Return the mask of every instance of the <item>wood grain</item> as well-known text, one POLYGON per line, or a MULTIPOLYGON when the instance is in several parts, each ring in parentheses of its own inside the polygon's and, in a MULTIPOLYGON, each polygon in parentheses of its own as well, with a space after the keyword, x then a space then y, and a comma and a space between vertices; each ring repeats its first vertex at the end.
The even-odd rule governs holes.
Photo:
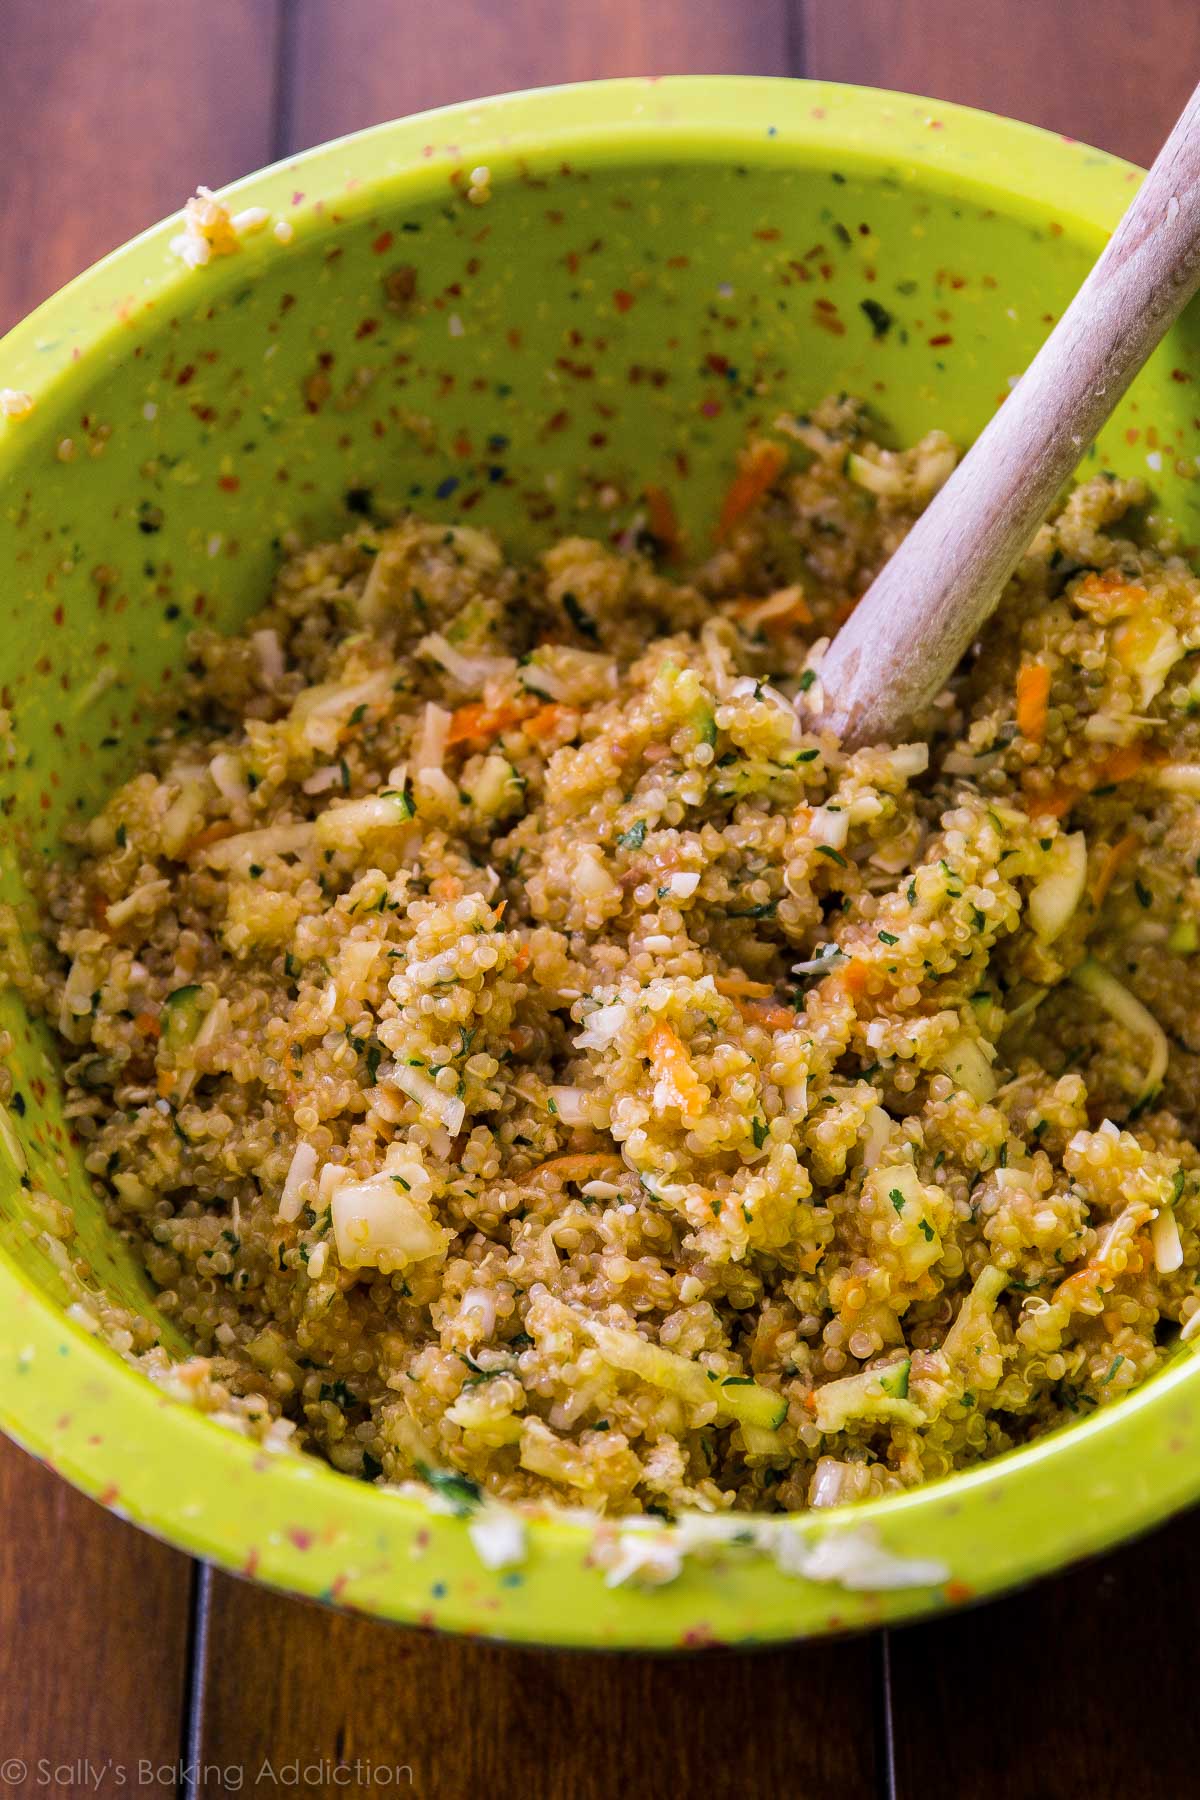
MULTIPOLYGON (((94 1771, 110 1760, 132 1772, 143 1758, 155 1769, 178 1764, 187 1662, 191 1565, 185 1556, 138 1532, 84 1497, 6 1440, 0 1442, 0 1793, 72 1796, 95 1792, 94 1771), (28 1766, 25 1782, 4 1780, 5 1759, 17 1757, 28 1766)), ((135 1791, 151 1797, 174 1795, 176 1781, 152 1776, 135 1791)), ((117 1792, 118 1783, 110 1777, 102 1792, 117 1792)))
MULTIPOLYGON (((181 203, 198 181, 220 183, 265 161, 271 146, 276 0, 119 0, 3 0, 0 53, 0 331, 105 251, 181 203)), ((188 1560, 105 1512, 5 1441, 0 1443, 0 1757, 24 1757, 30 1772, 23 1783, 0 1781, 0 1792, 70 1796, 95 1792, 95 1770, 109 1760, 133 1773, 140 1758, 157 1767, 178 1764, 183 1739, 193 1567, 188 1560), (41 1758, 51 1764, 51 1778, 38 1781, 41 1758)), ((146 1796, 175 1794, 171 1774, 136 1786, 146 1796)), ((110 1769, 101 1792, 121 1791, 110 1769)))
POLYGON ((215 187, 260 165, 271 156, 278 0, 169 0, 50 0, 5 0, 0 10, 0 297, 0 332, 100 255, 181 205, 199 181, 215 187))
POLYGON ((1196 1520, 1194 1513, 1111 1557, 1089 1563, 1065 1577, 949 1621, 893 1633, 891 1661, 897 1800, 1094 1800, 1161 1800, 1195 1793, 1200 1743, 1200 1721, 1185 1623, 1200 1604, 1200 1576, 1194 1551, 1196 1520))
MULTIPOLYGON (((430 1637, 307 1607, 224 1578, 215 1584, 209 1616, 207 1695, 200 1763, 259 1767, 264 1757, 411 1768, 411 1791, 423 1800, 456 1800, 478 1794, 502 1800, 660 1800, 695 1793, 717 1800, 788 1794, 803 1800, 864 1800, 878 1791, 872 1737, 868 1645, 862 1641, 817 1645, 794 1652, 678 1659, 547 1653, 430 1637)), ((385 1791, 385 1778, 365 1778, 367 1792, 385 1791)))
POLYGON ((420 30, 414 30, 409 7, 387 0, 298 0, 287 61, 290 77, 285 132, 288 148, 301 148, 334 135, 414 111, 501 91, 581 79, 718 70, 726 73, 781 74, 791 72, 789 32, 793 0, 616 0, 604 5, 567 5, 561 0, 467 0, 422 11, 420 30))
MULTIPOLYGON (((1122 1800, 1153 1800, 1194 1791, 1198 1730, 1189 1657, 1176 1648, 1196 1597, 1193 1513, 1148 1540, 1007 1600, 949 1621, 893 1633, 889 1644, 891 1749, 896 1800, 1006 1800, 1091 1800, 1120 1793, 1122 1800)), ((1167 133, 1200 68, 1200 11, 1191 0, 1142 0, 1135 10, 1113 0, 1006 0, 1004 7, 965 7, 951 0, 803 0, 806 65, 810 74, 920 91, 1009 113, 1148 162, 1167 133)))
POLYGON ((805 72, 817 77, 899 89, 1009 114, 1148 164, 1194 85, 1200 64, 1200 8, 1191 0, 1028 0, 963 6, 960 0, 797 0, 802 7, 805 72))

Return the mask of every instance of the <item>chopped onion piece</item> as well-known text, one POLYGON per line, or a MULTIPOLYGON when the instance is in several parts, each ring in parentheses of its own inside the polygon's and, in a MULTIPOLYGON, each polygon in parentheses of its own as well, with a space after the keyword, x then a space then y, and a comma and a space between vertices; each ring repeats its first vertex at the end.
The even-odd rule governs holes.
POLYGON ((343 1182, 334 1192, 331 1203, 332 1219, 339 1259, 345 1268, 372 1267, 389 1272, 444 1252, 450 1235, 436 1225, 413 1201, 391 1175, 380 1174, 359 1182, 343 1182))
POLYGON ((432 702, 425 705, 420 732, 414 747, 414 759, 417 771, 442 770, 451 717, 450 713, 432 702))
POLYGON ((578 892, 586 898, 610 898, 619 891, 603 864, 598 849, 591 845, 583 845, 578 853, 574 867, 575 886, 578 892))
POLYGON ((1183 1265, 1183 1250, 1177 1221, 1171 1207, 1163 1207, 1151 1224, 1150 1231, 1156 1270, 1161 1274, 1173 1273, 1183 1265))
POLYGON ((626 1022, 629 1010, 625 1003, 619 1002, 597 1008, 586 1017, 580 1034, 574 1041, 576 1048, 604 1050, 612 1043, 626 1022))
POLYGON ((417 653, 431 656, 466 690, 473 693, 481 691, 487 681, 511 676, 517 668, 515 658, 485 654, 468 655, 458 651, 442 634, 434 633, 423 638, 417 646, 417 653))
POLYGON ((588 1101, 589 1097, 587 1090, 576 1086, 551 1086, 548 1091, 558 1115, 565 1124, 573 1126, 587 1123, 589 1118, 588 1101))
POLYGON ((799 974, 806 974, 819 972, 826 973, 838 968, 848 960, 844 952, 840 951, 835 945, 826 946, 823 953, 811 959, 791 965, 793 972, 799 974))
POLYGON ((301 1192, 304 1185, 314 1174, 317 1163, 317 1155, 313 1146, 301 1140, 294 1152, 281 1194, 276 1217, 283 1222, 290 1222, 297 1218, 302 1208, 301 1192))
POLYGON ((996 1085, 988 1054, 992 1046, 985 1046, 984 1042, 964 1030, 956 1033, 937 1061, 937 1066, 978 1102, 983 1103, 990 1101, 995 1095, 996 1085))
POLYGON ((388 1079, 426 1112, 445 1127, 453 1135, 457 1135, 465 1117, 465 1104, 460 1098, 443 1092, 423 1070, 398 1060, 389 1070, 388 1079))
POLYGON ((273 685, 283 678, 285 671, 285 661, 277 633, 271 629, 261 629, 251 633, 251 641, 258 656, 260 671, 265 683, 273 685))
POLYGON ((672 895, 678 898, 688 898, 695 892, 700 880, 699 872, 689 871, 674 873, 669 879, 667 885, 672 895))
POLYGON ((845 810, 820 806, 812 812, 808 825, 809 835, 824 845, 841 851, 847 841, 849 829, 849 816, 845 810))

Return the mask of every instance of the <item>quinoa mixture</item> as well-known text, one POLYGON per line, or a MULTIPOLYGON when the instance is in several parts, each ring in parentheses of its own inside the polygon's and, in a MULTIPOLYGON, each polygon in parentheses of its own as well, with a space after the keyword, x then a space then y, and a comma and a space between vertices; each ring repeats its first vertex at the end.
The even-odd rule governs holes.
POLYGON ((822 1507, 924 1482, 1111 1403, 1147 1377, 1200 1318, 1200 931, 1200 587, 1138 483, 1097 475, 1040 532, 983 642, 904 744, 843 753, 821 722, 820 651, 956 460, 940 432, 901 454, 878 448, 862 411, 843 398, 747 447, 710 543, 686 558, 667 495, 651 489, 642 525, 617 546, 571 537, 520 567, 485 532, 404 518, 291 554, 245 636, 195 635, 182 707, 132 778, 41 878, 45 934, 15 976, 62 1036, 71 1122, 116 1228, 138 1247, 160 1302, 197 1354, 173 1368, 151 1325, 125 1318, 124 1341, 149 1372, 256 1435, 301 1443, 352 1475, 622 1512, 822 1507))

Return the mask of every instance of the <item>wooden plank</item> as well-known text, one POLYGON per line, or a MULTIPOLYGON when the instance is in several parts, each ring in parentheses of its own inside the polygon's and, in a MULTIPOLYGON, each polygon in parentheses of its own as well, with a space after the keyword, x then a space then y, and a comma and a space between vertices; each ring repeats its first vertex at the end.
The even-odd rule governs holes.
MULTIPOLYGON (((1191 1548, 1195 1514, 1145 1542, 982 1611, 893 1634, 890 1643, 891 1738, 898 1800, 991 1800, 1011 1792, 1076 1800, 1119 1791, 1128 1800, 1193 1791, 1200 1730, 1184 1656, 1170 1653, 1200 1585, 1191 1548)), ((1134 25, 1123 9, 1086 0, 1011 0, 1003 7, 964 7, 955 0, 803 0, 803 35, 808 73, 914 91, 1011 114, 1150 162, 1193 85, 1200 60, 1200 11, 1191 0, 1141 0, 1134 25)))
MULTIPOLYGON (((712 1796, 781 1792, 863 1797, 876 1791, 873 1729, 875 1650, 864 1640, 796 1652, 693 1662, 546 1654, 424 1637, 365 1621, 319 1612, 215 1575, 206 1623, 205 1706, 197 1748, 204 1763, 248 1768, 297 1757, 413 1768, 413 1792, 452 1800, 471 1792, 578 1799, 703 1791, 712 1796)), ((736 0, 661 0, 651 9, 627 0, 601 8, 571 8, 546 0, 499 7, 480 0, 424 14, 420 33, 392 0, 302 0, 285 60, 291 74, 285 141, 298 147, 399 113, 499 89, 583 77, 721 67, 769 74, 789 67, 785 0, 744 7, 736 0)))
POLYGON ((1085 0, 1005 0, 1003 5, 963 5, 955 0, 800 0, 806 74, 904 90, 1009 114, 1149 164, 1194 85, 1200 65, 1200 9, 1193 0, 1140 0, 1136 7, 1085 0))
MULTIPOLYGON (((119 8, 89 0, 4 0, 0 79, 0 330, 105 251, 181 203, 198 181, 221 182, 264 161, 270 152, 275 8, 257 1, 122 0, 119 8)), ((157 1768, 179 1761, 188 1662, 192 1564, 85 1499, 10 1444, 0 1442, 0 1786, 4 1792, 92 1793, 105 1761, 126 1767, 129 1786, 149 1795, 175 1793, 174 1775, 136 1780, 140 1758, 157 1768), (24 1758, 29 1772, 21 1782, 3 1758, 24 1758), (53 1772, 39 1779, 42 1757, 53 1772)), ((111 1769, 102 1792, 117 1791, 111 1769)))
POLYGON ((1155 1800, 1194 1793, 1200 1746, 1200 1722, 1185 1624, 1200 1605, 1200 1577, 1194 1552, 1197 1517, 1195 1512, 1117 1555, 1091 1562, 1063 1578, 950 1620, 892 1634, 891 1676, 897 1800, 996 1800, 1007 1794, 1041 1800, 1090 1800, 1119 1794, 1122 1800, 1155 1800))
POLYGON ((291 103, 286 117, 289 148, 302 148, 329 137, 410 112, 491 93, 567 81, 607 77, 720 70, 729 73, 777 74, 789 72, 789 0, 654 0, 654 4, 563 5, 562 0, 459 0, 451 7, 428 9, 414 31, 410 10, 392 0, 300 0, 289 58, 291 103))
MULTIPOLYGON (((187 1667, 191 1564, 185 1556, 136 1531, 86 1498, 6 1440, 0 1444, 0 1793, 92 1794, 105 1763, 127 1769, 129 1786, 149 1797, 174 1795, 176 1784, 169 1771, 180 1760, 180 1727, 187 1667)), ((118 1784, 110 1767, 102 1792, 116 1792, 118 1784)))
POLYGON ((219 1577, 209 1611, 206 1716, 196 1760, 213 1768, 323 1760, 353 1769, 364 1792, 409 1791, 425 1800, 459 1800, 463 1795, 537 1796, 537 1800, 605 1800, 704 1793, 710 1800, 742 1800, 748 1795, 839 1796, 839 1800, 863 1800, 877 1791, 864 1641, 829 1643, 794 1652, 678 1659, 539 1652, 431 1637, 319 1610, 219 1577), (392 1772, 411 1769, 411 1786, 392 1772))
POLYGON ((6 247, 0 268, 0 332, 97 257, 179 206, 200 181, 215 186, 256 168, 271 157, 277 14, 274 0, 169 0, 121 0, 119 7, 87 0, 4 0, 0 79, 0 242, 6 247))

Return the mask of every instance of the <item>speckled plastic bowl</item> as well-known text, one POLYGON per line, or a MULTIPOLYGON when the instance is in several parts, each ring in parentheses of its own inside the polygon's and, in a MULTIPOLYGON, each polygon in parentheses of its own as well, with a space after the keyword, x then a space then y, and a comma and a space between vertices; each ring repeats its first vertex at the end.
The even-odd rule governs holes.
MULTIPOLYGON (((21 905, 20 863, 134 766, 138 742, 179 676, 186 633, 197 619, 232 625, 264 596, 281 531, 337 532, 355 509, 403 505, 494 526, 520 551, 567 529, 608 531, 628 517, 645 482, 666 485, 697 544, 746 431, 838 387, 866 395, 900 440, 935 424, 968 439, 1003 398, 1126 204, 1138 172, 1103 154, 1006 121, 909 97, 781 81, 704 78, 567 88, 501 98, 400 122, 336 143, 237 185, 233 204, 268 208, 273 222, 234 254, 191 271, 168 248, 179 221, 154 229, 71 284, 0 344, 0 386, 33 396, 29 416, 0 421, 1 704, 11 712, 12 763, 2 779, 4 897, 21 905)), ((878 1592, 781 1574, 771 1559, 732 1547, 656 1589, 605 1586, 584 1525, 535 1522, 521 1565, 489 1572, 476 1555, 464 1523, 297 1457, 270 1457, 163 1395, 70 1320, 31 1189, 70 1199, 92 1279, 153 1312, 154 1300, 128 1253, 106 1231, 62 1119, 55 1050, 8 994, 1 999, 17 1092, 0 1122, 0 1421, 13 1436, 107 1506, 194 1552, 278 1586, 400 1620, 545 1643, 654 1647, 784 1639, 922 1614, 1039 1574, 1145 1527, 1200 1494, 1200 1374, 1186 1353, 1134 1396, 1025 1451, 921 1491, 813 1522, 811 1542, 865 1528, 891 1554, 943 1565, 937 1584, 878 1592)), ((1092 453, 1102 466, 1150 477, 1188 536, 1197 524, 1197 332, 1194 312, 1170 337, 1092 453)))

